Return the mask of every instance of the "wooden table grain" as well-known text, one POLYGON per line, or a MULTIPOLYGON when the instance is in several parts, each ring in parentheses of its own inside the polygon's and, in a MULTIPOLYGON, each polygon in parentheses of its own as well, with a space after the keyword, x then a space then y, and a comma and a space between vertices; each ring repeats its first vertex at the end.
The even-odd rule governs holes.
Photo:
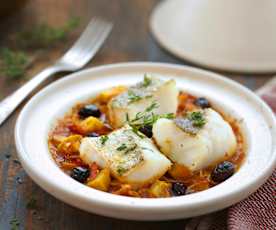
MULTIPOLYGON (((103 49, 98 53, 89 66, 94 66, 111 63, 134 61, 146 61, 176 63, 186 65, 193 65, 193 64, 179 60, 160 48, 149 32, 148 23, 151 11, 158 0, 66 0, 32 0, 21 10, 11 17, 0 21, 0 46, 5 48, 6 36, 13 33, 22 28, 30 28, 35 24, 46 22, 50 25, 55 26, 63 25, 71 16, 77 16, 81 18, 81 24, 70 36, 67 40, 43 52, 26 75, 32 76, 44 67, 52 62, 66 50, 76 38, 92 16, 99 16, 113 21, 115 26, 103 49)), ((0 140, 0 230, 11 229, 10 221, 15 217, 20 222, 19 229, 58 230, 64 229, 68 230, 83 229, 121 229, 131 230, 166 229, 184 229, 186 220, 155 222, 141 222, 120 220, 99 216, 85 212, 70 206, 56 199, 37 186, 26 174, 17 158, 14 140, 14 127, 16 119, 21 108, 1 127, 0 140), (26 207, 28 201, 33 198, 37 200, 37 206, 35 210, 31 210, 26 207)), ((260 86, 272 76, 270 75, 248 75, 223 73, 228 77, 254 90, 260 86)), ((12 92, 27 80, 27 78, 10 82, 5 76, 0 76, 0 97, 2 98, 12 92)))

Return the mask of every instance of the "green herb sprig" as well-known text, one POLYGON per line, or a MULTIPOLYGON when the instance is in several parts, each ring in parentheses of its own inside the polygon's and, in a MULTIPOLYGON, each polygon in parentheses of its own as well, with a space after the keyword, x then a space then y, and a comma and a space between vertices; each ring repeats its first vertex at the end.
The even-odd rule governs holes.
POLYGON ((71 17, 63 26, 59 27, 52 27, 44 23, 41 24, 33 27, 31 30, 27 30, 20 32, 17 34, 15 39, 18 45, 23 48, 42 48, 47 47, 58 41, 65 39, 68 34, 79 25, 80 19, 77 17, 71 17))
POLYGON ((124 152, 124 154, 126 154, 135 150, 138 146, 135 142, 133 145, 128 147, 124 152))
POLYGON ((193 126, 201 128, 202 127, 206 124, 206 118, 205 120, 203 112, 199 111, 194 111, 196 112, 192 112, 187 114, 187 117, 191 122, 192 120, 193 126))
POLYGON ((146 108, 145 111, 141 112, 138 112, 132 120, 129 119, 129 116, 130 115, 126 114, 126 121, 132 128, 135 133, 141 137, 145 136, 143 135, 138 131, 142 128, 146 126, 153 126, 153 125, 158 119, 162 118, 173 119, 175 114, 171 113, 160 115, 158 115, 153 112, 153 110, 159 107, 156 101, 154 101, 151 105, 146 108))
POLYGON ((3 48, 0 52, 1 62, 0 69, 0 73, 4 74, 4 75, 13 79, 19 78, 19 77, 23 76, 26 68, 29 61, 29 57, 28 56, 25 52, 21 51, 14 51, 8 48, 3 48))
POLYGON ((123 151, 124 154, 126 154, 136 149, 137 148, 137 144, 135 142, 133 145, 127 146, 124 142, 123 144, 119 146, 116 150, 119 151, 123 151))
POLYGON ((126 149, 127 147, 125 143, 124 143, 118 147, 117 150, 118 151, 122 151, 126 149))
POLYGON ((11 219, 9 223, 10 223, 11 229, 12 230, 18 230, 20 225, 20 223, 16 217, 15 217, 11 219))
POLYGON ((124 173, 128 170, 123 167, 119 166, 116 171, 117 171, 117 172, 120 176, 124 174, 124 173))
POLYGON ((103 135, 100 137, 101 144, 104 145, 109 138, 107 137, 109 136, 103 135))
POLYGON ((142 85, 144 87, 148 87, 150 84, 151 86, 152 80, 148 74, 145 74, 144 77, 142 85))
POLYGON ((128 94, 128 100, 130 104, 141 100, 142 98, 142 97, 134 93, 133 91, 129 91, 128 94))
POLYGON ((31 30, 24 30, 13 35, 9 37, 9 46, 14 48, 4 48, 0 50, 0 74, 7 77, 11 79, 18 79, 24 76, 27 68, 33 59, 33 55, 29 55, 28 49, 32 47, 32 53, 38 49, 49 47, 57 42, 65 39, 69 33, 73 31, 79 24, 80 20, 78 17, 71 17, 62 27, 52 27, 44 23, 33 27, 31 30))

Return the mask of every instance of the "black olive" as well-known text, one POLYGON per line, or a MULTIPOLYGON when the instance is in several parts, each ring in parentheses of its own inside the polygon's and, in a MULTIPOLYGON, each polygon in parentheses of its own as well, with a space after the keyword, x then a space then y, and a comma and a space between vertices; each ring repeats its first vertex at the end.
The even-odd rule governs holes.
POLYGON ((211 106, 209 102, 206 98, 202 97, 197 98, 194 102, 194 104, 202 108, 209 108, 211 106))
POLYGON ((147 125, 142 127, 138 130, 141 132, 147 136, 147 137, 151 138, 153 135, 152 130, 152 126, 151 125, 147 125))
POLYGON ((89 169, 82 167, 76 167, 72 170, 71 175, 71 177, 76 180, 82 183, 86 181, 90 174, 90 173, 89 169))
POLYGON ((93 132, 91 133, 89 133, 85 136, 90 137, 97 137, 101 136, 97 133, 93 132))
POLYGON ((187 188, 183 183, 179 182, 175 182, 173 183, 172 184, 172 192, 174 196, 179 196, 184 195, 186 194, 186 190, 187 188))
POLYGON ((86 118, 90 116, 96 117, 100 117, 101 116, 101 112, 97 106, 93 104, 88 104, 90 105, 86 105, 80 109, 78 113, 79 115, 82 119, 86 118))
POLYGON ((226 161, 224 161, 216 166, 214 170, 213 170, 211 174, 211 178, 214 182, 219 183, 225 181, 225 180, 233 175, 235 170, 235 167, 233 163, 226 161))

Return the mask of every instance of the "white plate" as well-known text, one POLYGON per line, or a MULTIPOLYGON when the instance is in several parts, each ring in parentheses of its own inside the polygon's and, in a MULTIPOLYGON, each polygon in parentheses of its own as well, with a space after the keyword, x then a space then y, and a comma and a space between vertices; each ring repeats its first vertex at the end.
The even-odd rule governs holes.
POLYGON ((204 0, 163 0, 155 7, 150 19, 150 27, 153 34, 161 45, 175 55, 185 60, 189 60, 195 63, 211 68, 230 71, 257 73, 276 71, 276 47, 275 43, 276 39, 276 32, 275 28, 276 16, 275 12, 276 6, 276 0, 255 1, 249 0, 212 0, 208 1, 204 0))
POLYGON ((98 67, 75 73, 48 86, 29 101, 22 111, 17 121, 15 132, 15 139, 19 158, 25 170, 34 181, 49 193, 61 200, 78 208, 102 215, 126 219, 145 220, 163 220, 190 217, 212 212, 229 206, 245 198, 263 184, 271 173, 276 162, 275 141, 276 132, 274 115, 270 109, 252 92, 240 85, 232 81, 213 73, 192 68, 185 67, 178 65, 155 63, 123 63, 98 67), (92 96, 106 88, 122 84, 131 84, 142 79, 144 73, 150 73, 154 75, 176 79, 179 88, 194 94, 207 97, 214 105, 240 120, 248 146, 247 156, 244 164, 236 174, 221 184, 205 191, 185 196, 169 198, 149 199, 134 198, 115 195, 95 190, 79 183, 62 172, 54 162, 47 148, 47 135, 57 119, 62 117, 67 110, 77 102, 92 96))

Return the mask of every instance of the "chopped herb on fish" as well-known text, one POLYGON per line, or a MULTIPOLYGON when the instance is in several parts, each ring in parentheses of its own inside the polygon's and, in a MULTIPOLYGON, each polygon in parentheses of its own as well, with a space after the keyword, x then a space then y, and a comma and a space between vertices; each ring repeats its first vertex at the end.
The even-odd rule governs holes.
POLYGON ((149 148, 143 147, 142 148, 143 150, 147 150, 153 152, 153 150, 149 148))
POLYGON ((124 143, 117 148, 118 151, 122 151, 126 149, 127 147, 125 143, 124 143))
POLYGON ((138 145, 135 143, 133 143, 135 144, 127 148, 125 152, 123 153, 126 154, 133 151, 137 148, 138 145))
POLYGON ((132 91, 129 91, 128 93, 128 97, 129 103, 133 103, 141 100, 142 98, 142 97, 136 94, 132 91))
POLYGON ((104 135, 100 137, 101 144, 104 145, 108 139, 108 136, 104 135))
POLYGON ((146 136, 141 132, 139 130, 139 128, 135 127, 136 126, 131 126, 132 130, 135 134, 141 138, 144 138, 146 136))
POLYGON ((174 123, 180 128, 187 133, 191 134, 192 135, 196 135, 200 130, 206 123, 206 120, 204 116, 203 112, 199 111, 195 111, 193 112, 187 113, 183 118, 179 117, 175 119, 174 118, 174 123))
POLYGON ((144 78, 142 85, 144 87, 148 87, 150 84, 151 86, 152 80, 148 74, 146 74, 145 73, 144 78))
POLYGON ((146 108, 145 111, 141 112, 139 112, 135 115, 134 119, 130 120, 128 114, 126 114, 126 119, 127 123, 131 126, 134 132, 141 137, 141 136, 145 137, 144 136, 141 132, 138 131, 142 128, 146 126, 152 126, 158 119, 162 118, 173 119, 175 114, 171 113, 160 115, 154 114, 153 110, 159 107, 156 101, 153 101, 151 105, 146 108))
POLYGON ((124 173, 128 170, 124 168, 119 166, 117 169, 117 172, 120 176, 124 174, 124 173))
POLYGON ((188 113, 187 118, 192 121, 193 125, 200 128, 204 126, 206 123, 206 118, 205 120, 203 112, 199 111, 194 112, 188 113))

